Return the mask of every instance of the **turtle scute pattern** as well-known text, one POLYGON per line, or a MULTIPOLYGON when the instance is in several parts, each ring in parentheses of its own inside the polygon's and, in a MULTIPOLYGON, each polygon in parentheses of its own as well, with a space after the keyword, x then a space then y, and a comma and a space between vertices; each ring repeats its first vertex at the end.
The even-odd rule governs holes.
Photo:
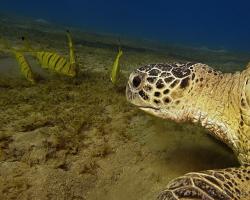
POLYGON ((191 199, 214 200, 233 200, 248 199, 250 194, 250 185, 247 185, 247 183, 250 179, 250 166, 246 167, 234 168, 229 168, 221 170, 211 170, 200 172, 194 172, 186 174, 183 176, 175 179, 170 182, 165 190, 161 192, 157 199, 158 200, 168 200, 191 199), (242 187, 243 184, 245 184, 247 188, 242 187))
MULTIPOLYGON (((147 77, 148 84, 144 84, 146 85, 140 90, 139 95, 143 96, 144 100, 150 100, 149 95, 150 97, 150 92, 154 91, 154 99, 151 99, 155 105, 166 104, 171 103, 173 99, 171 96, 170 92, 175 88, 179 86, 181 90, 189 86, 190 80, 195 78, 194 71, 193 63, 189 63, 183 64, 175 63, 177 64, 152 64, 145 66, 139 68, 138 71, 149 74, 148 75, 148 79, 147 77), (156 90, 152 89, 156 86, 156 90), (161 99, 164 95, 165 99, 161 99)), ((179 101, 178 99, 177 99, 176 100, 177 105, 179 101)))

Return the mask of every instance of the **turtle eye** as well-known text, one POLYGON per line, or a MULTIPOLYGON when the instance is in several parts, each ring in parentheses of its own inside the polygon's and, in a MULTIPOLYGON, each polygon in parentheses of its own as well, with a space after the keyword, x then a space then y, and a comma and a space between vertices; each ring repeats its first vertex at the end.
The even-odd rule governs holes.
POLYGON ((139 76, 135 76, 132 81, 134 87, 136 88, 140 86, 141 82, 141 78, 139 76))

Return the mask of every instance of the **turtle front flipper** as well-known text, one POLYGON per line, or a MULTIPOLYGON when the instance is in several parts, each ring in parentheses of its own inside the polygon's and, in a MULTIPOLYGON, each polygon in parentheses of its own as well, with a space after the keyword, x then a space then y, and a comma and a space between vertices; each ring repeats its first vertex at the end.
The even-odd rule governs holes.
POLYGON ((238 168, 230 168, 218 170, 211 170, 199 172, 194 172, 186 174, 183 176, 175 179, 169 183, 166 189, 159 194, 157 200, 176 200, 187 199, 216 200, 245 200, 250 199, 250 165, 246 166, 242 166, 238 168))

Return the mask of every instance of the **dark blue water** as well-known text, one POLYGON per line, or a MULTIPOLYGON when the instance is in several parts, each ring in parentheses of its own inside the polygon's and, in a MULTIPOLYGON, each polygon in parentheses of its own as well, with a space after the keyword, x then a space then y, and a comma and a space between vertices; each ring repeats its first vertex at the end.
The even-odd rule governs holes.
POLYGON ((114 0, 64 0, 56 1, 48 0, 32 1, 24 0, 20 1, 14 0, 1 0, 0 5, 0 11, 8 12, 38 18, 42 18, 49 21, 67 25, 81 27, 87 30, 116 34, 124 36, 132 36, 181 44, 189 44, 204 47, 221 49, 229 49, 245 51, 250 51, 250 1, 244 0, 233 1, 227 0, 198 0, 180 0, 176 1, 160 0, 145 1, 128 0, 124 1, 114 0))

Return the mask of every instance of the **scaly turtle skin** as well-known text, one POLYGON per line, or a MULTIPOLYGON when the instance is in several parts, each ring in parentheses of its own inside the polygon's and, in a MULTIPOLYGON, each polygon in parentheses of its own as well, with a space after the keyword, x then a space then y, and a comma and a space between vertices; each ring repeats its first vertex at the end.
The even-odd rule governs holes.
POLYGON ((176 63, 172 64, 153 64, 141 67, 134 71, 130 76, 126 91, 127 99, 142 110, 159 117, 173 120, 178 122, 189 121, 200 124, 211 131, 209 133, 228 145, 234 152, 242 166, 240 167, 231 168, 219 170, 211 170, 193 173, 189 173, 170 182, 165 190, 161 192, 157 199, 162 200, 198 199, 211 200, 250 199, 250 113, 250 64, 243 72, 237 72, 233 74, 229 73, 224 74, 204 64, 198 63, 176 63))

